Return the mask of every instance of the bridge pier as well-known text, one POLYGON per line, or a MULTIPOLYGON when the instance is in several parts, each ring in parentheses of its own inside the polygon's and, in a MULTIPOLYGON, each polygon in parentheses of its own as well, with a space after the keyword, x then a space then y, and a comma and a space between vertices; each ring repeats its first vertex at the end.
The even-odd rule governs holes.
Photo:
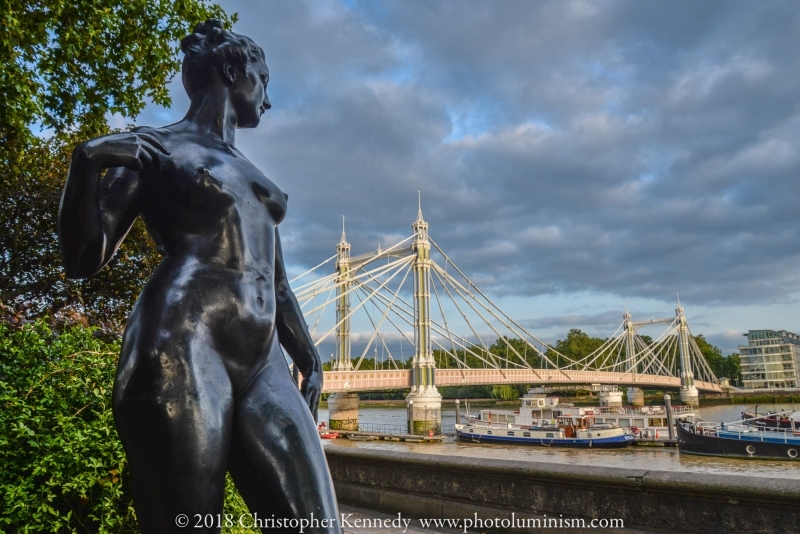
POLYGON ((627 390, 627 396, 628 404, 632 406, 644 406, 644 392, 640 388, 634 387, 629 387, 627 390))
POLYGON ((598 393, 598 399, 601 407, 620 407, 623 405, 622 398, 622 392, 618 390, 617 386, 602 385, 600 390, 598 393))
POLYGON ((427 434, 432 431, 434 435, 441 435, 441 414, 442 398, 438 391, 430 393, 411 393, 406 397, 408 414, 408 430, 409 434, 422 435, 427 434))
POLYGON ((699 406, 699 393, 696 387, 694 385, 687 387, 681 386, 680 393, 680 398, 682 403, 686 405, 695 406, 699 406))
POLYGON ((342 430, 357 431, 359 427, 359 398, 357 394, 353 393, 334 393, 328 397, 329 420, 328 425, 331 430, 342 430))

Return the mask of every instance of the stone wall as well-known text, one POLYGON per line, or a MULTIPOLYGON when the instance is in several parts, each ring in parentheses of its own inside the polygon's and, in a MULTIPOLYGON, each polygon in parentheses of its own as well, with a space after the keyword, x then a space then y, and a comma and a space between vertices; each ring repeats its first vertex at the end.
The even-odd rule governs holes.
MULTIPOLYGON (((587 526, 592 519, 623 519, 625 528, 654 532, 695 532, 710 533, 733 532, 786 533, 800 531, 800 480, 569 465, 419 454, 338 446, 332 443, 325 450, 339 501, 364 508, 415 518, 472 518, 476 513, 482 518, 536 518, 585 518, 587 526)), ((539 528, 526 531, 539 533, 558 531, 539 528)), ((605 529, 587 530, 600 533, 605 529)))

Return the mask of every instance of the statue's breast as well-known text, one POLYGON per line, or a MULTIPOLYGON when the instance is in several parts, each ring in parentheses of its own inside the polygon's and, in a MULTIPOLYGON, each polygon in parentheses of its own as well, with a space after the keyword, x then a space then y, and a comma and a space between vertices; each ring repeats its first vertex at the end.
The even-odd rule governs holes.
POLYGON ((252 193, 258 201, 269 213, 275 225, 279 224, 285 217, 287 208, 288 195, 283 192, 269 180, 265 178, 264 179, 251 181, 250 188, 252 193))
POLYGON ((249 162, 229 162, 225 164, 200 166, 190 173, 179 178, 178 183, 192 205, 212 210, 234 208, 242 216, 258 220, 263 218, 265 210, 276 226, 285 218, 288 196, 249 162))
POLYGON ((285 217, 287 206, 287 196, 254 165, 236 150, 226 146, 207 146, 197 143, 171 141, 171 154, 161 159, 160 171, 150 185, 155 210, 160 212, 169 211, 158 215, 167 219, 178 218, 203 227, 224 222, 239 224, 246 220, 256 225, 272 223, 276 225, 285 217))

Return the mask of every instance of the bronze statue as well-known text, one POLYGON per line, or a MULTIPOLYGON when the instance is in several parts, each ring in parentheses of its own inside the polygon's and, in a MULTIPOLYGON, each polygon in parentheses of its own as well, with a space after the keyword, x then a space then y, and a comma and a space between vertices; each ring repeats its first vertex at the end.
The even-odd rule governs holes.
POLYGON ((126 326, 114 388, 113 416, 130 465, 134 503, 142 533, 219 532, 217 521, 209 528, 206 515, 222 514, 225 475, 228 470, 252 513, 266 519, 317 519, 305 532, 340 532, 334 490, 314 421, 323 379, 321 361, 287 279, 278 228, 286 213, 287 196, 235 147, 235 128, 256 128, 263 112, 271 107, 266 92, 269 75, 263 50, 250 38, 224 30, 219 20, 202 22, 180 43, 184 54, 182 80, 192 104, 182 121, 160 128, 143 127, 86 141, 75 148, 61 204, 58 228, 66 274, 74 278, 91 277, 109 262, 137 216, 141 216, 164 258, 140 295, 126 326), (294 382, 279 345, 283 346, 304 376, 301 391, 294 382))

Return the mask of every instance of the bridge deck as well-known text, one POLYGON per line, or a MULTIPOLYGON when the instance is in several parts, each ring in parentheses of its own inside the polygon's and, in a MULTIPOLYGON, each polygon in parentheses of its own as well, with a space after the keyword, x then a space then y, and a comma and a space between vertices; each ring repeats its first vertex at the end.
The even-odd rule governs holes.
MULTIPOLYGON (((593 371, 564 371, 548 369, 529 370, 523 369, 436 369, 435 376, 437 386, 449 386, 519 384, 542 385, 606 384, 625 386, 680 388, 680 378, 669 376, 593 371)), ((397 370, 325 371, 323 392, 359 391, 410 387, 412 378, 410 369, 397 370)), ((698 390, 708 392, 722 392, 720 385, 709 382, 694 381, 698 390)))

